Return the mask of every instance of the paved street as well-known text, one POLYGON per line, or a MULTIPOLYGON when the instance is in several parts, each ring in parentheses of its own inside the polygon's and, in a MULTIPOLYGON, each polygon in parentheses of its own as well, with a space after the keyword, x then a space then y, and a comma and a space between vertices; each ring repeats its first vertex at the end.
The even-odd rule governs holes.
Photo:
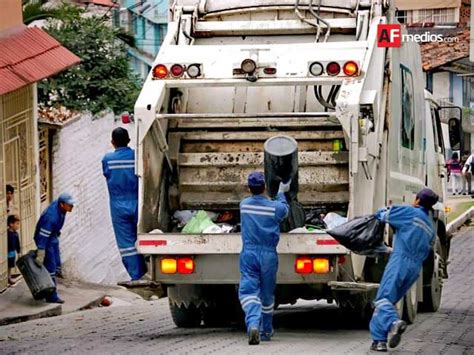
MULTIPOLYGON (((287 354, 308 353, 353 354, 366 353, 370 342, 368 331, 345 323, 343 318, 339 318, 335 306, 311 302, 305 302, 293 307, 284 307, 276 313, 276 335, 273 341, 256 347, 249 347, 246 343, 246 337, 242 330, 229 328, 211 329, 206 328, 192 329, 176 329, 171 319, 166 299, 143 304, 96 309, 57 317, 31 321, 0 328, 0 353, 40 353, 57 354, 66 352, 75 353, 94 353, 98 354, 125 353, 141 354, 146 353, 191 353, 195 354, 214 353, 274 353, 287 354)), ((438 312, 433 314, 419 314, 414 325, 409 328, 401 346, 393 353, 408 354, 474 354, 474 264, 471 259, 474 254, 474 227, 459 232, 454 240, 451 252, 450 278, 445 283, 442 306, 438 312)))

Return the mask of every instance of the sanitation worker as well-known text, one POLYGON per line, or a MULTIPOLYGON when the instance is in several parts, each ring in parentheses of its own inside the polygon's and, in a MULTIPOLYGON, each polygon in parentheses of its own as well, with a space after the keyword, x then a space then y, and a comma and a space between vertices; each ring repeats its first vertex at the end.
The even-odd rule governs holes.
POLYGON ((130 140, 129 135, 126 129, 120 127, 112 130, 112 144, 116 151, 106 154, 102 160, 103 173, 107 182, 109 194, 111 215, 114 231, 119 251, 124 265, 132 280, 139 280, 146 272, 146 267, 143 255, 138 254, 135 244, 137 240, 138 202, 138 178, 135 174, 135 151, 128 146, 130 140))
POLYGON ((272 200, 264 194, 265 190, 265 180, 262 172, 252 172, 248 177, 248 186, 252 196, 242 200, 240 204, 241 226, 241 231, 243 247, 240 257, 240 275, 239 298, 242 308, 245 313, 245 319, 249 340, 249 345, 256 345, 263 341, 269 341, 273 333, 272 318, 274 303, 274 294, 278 264, 278 257, 276 249, 279 241, 280 233, 280 222, 287 216, 289 208, 284 193, 289 191, 291 181, 280 184, 276 200, 272 200))
MULTIPOLYGON (((67 213, 71 212, 76 202, 70 193, 64 192, 45 209, 38 220, 35 231, 34 238, 37 248, 35 262, 40 266, 44 265, 50 274, 56 285, 56 274, 60 261, 59 238, 65 219, 67 213)), ((55 292, 46 297, 46 302, 53 303, 64 303, 55 290, 55 292)))
POLYGON ((394 348, 399 344, 401 337, 407 326, 406 322, 400 320, 395 305, 409 290, 419 277, 423 262, 428 256, 435 241, 436 229, 430 215, 433 206, 440 198, 431 190, 425 187, 416 196, 413 206, 396 206, 381 209, 377 211, 376 218, 389 224, 395 230, 395 243, 389 261, 386 266, 376 298, 374 302, 375 310, 370 325, 370 331, 373 341, 370 350, 387 352, 387 341, 389 347, 394 348))

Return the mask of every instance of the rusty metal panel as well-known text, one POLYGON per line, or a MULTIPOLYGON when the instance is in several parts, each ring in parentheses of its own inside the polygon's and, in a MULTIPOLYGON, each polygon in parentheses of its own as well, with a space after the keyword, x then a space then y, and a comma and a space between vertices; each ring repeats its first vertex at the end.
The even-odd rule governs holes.
MULTIPOLYGON (((181 149, 182 153, 199 153, 222 152, 262 152, 264 141, 235 141, 226 140, 222 141, 192 141, 184 142, 181 149)), ((333 140, 304 140, 302 141, 298 141, 298 147, 300 151, 331 151, 333 148, 333 140)))

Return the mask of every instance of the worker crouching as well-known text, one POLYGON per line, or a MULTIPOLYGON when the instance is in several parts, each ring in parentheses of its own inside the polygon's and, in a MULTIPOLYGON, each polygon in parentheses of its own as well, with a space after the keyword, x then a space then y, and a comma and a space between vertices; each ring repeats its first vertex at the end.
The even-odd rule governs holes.
POLYGON ((435 241, 436 229, 432 220, 429 215, 433 205, 438 202, 438 197, 432 190, 425 188, 418 193, 412 206, 396 206, 381 209, 377 211, 376 218, 389 224, 395 230, 395 241, 393 250, 384 272, 376 298, 374 302, 375 310, 370 325, 370 330, 373 342, 370 350, 379 351, 387 351, 387 342, 389 347, 394 348, 400 343, 401 337, 407 326, 406 322, 400 320, 395 304, 400 301, 417 280, 420 274, 424 260, 428 257, 435 241))
POLYGON ((273 334, 273 328, 272 324, 274 303, 274 295, 278 265, 277 247, 280 236, 280 223, 288 214, 288 205, 284 193, 289 191, 290 181, 281 184, 276 199, 272 200, 265 195, 265 180, 262 172, 252 172, 248 177, 248 186, 252 195, 240 202, 241 230, 243 248, 240 257, 240 271, 241 275, 239 289, 239 298, 242 308, 245 313, 245 321, 250 345, 260 344, 260 340, 266 341, 270 339, 273 334))

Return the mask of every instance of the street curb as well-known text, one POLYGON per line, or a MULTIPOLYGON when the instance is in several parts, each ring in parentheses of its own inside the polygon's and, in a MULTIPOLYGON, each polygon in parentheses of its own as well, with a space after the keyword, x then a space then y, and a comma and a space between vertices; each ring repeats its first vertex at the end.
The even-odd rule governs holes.
POLYGON ((40 312, 34 313, 32 314, 13 317, 0 318, 0 326, 28 321, 30 320, 49 317, 57 316, 62 314, 62 306, 58 304, 56 307, 40 312))
POLYGON ((448 224, 446 230, 448 235, 452 235, 455 232, 469 219, 474 217, 474 206, 473 206, 458 217, 455 220, 448 224))

